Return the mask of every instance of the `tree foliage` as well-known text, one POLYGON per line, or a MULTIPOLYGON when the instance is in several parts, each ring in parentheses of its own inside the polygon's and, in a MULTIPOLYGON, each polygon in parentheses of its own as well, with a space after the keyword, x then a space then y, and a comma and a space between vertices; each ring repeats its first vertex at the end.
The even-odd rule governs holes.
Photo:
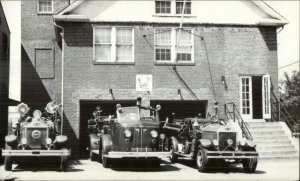
POLYGON ((298 72, 294 71, 290 76, 286 73, 284 75, 284 79, 285 80, 281 81, 281 85, 282 93, 280 99, 283 104, 284 104, 291 115, 296 121, 300 122, 300 72, 298 72))

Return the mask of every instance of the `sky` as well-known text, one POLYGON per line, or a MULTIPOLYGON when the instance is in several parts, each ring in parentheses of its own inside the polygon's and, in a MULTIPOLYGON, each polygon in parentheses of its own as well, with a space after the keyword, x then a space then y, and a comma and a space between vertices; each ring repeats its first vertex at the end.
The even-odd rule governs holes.
POLYGON ((279 79, 283 79, 283 73, 286 72, 290 73, 295 70, 299 71, 300 64, 299 66, 299 50, 300 38, 299 36, 300 32, 299 17, 300 1, 296 0, 292 1, 266 1, 269 5, 283 16, 289 21, 289 24, 285 26, 283 30, 279 33, 277 37, 278 39, 278 49, 279 71, 279 79), (292 63, 296 62, 297 60, 298 62, 296 63, 291 65, 284 68, 281 68, 292 63))
MULTIPOLYGON (((290 1, 288 0, 274 0, 272 1, 268 0, 264 1, 288 20, 289 24, 286 25, 283 30, 278 29, 279 33, 278 34, 278 57, 279 79, 281 80, 283 77, 283 73, 286 72, 290 73, 293 71, 299 71, 299 43, 300 39, 299 34, 299 16, 300 2, 297 0, 290 1), (292 63, 294 64, 287 66, 292 63)), ((20 11, 21 5, 20 0, 1 0, 11 32, 11 44, 12 50, 10 54, 11 60, 10 83, 10 91, 9 95, 11 99, 20 100, 20 90, 21 72, 15 70, 20 70, 21 44, 21 24, 20 11)))

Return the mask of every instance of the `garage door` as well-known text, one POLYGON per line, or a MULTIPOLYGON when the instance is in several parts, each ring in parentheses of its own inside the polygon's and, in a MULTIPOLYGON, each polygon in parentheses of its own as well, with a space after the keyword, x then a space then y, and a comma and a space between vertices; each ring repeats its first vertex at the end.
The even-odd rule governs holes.
POLYGON ((162 108, 161 107, 160 116, 161 121, 163 121, 168 117, 174 112, 176 116, 177 119, 180 119, 190 117, 194 117, 199 114, 203 115, 200 117, 204 118, 206 114, 207 105, 207 101, 173 101, 159 100, 155 100, 150 102, 151 106, 154 107, 158 104, 160 104, 162 108))

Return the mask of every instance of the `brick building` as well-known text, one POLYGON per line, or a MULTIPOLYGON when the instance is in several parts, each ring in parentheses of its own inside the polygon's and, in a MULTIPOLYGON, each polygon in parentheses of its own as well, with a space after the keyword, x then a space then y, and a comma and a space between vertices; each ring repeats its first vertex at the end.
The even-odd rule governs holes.
POLYGON ((65 133, 69 136, 73 151, 83 153, 87 145, 87 120, 95 107, 100 104, 103 108, 103 114, 112 114, 116 103, 124 105, 134 105, 137 97, 143 97, 143 105, 154 105, 158 103, 162 104, 161 119, 175 111, 177 118, 197 116, 199 112, 204 118, 217 101, 220 106, 220 113, 223 114, 223 105, 228 102, 233 102, 238 106, 243 118, 250 121, 254 119, 272 119, 270 99, 271 94, 278 95, 278 89, 277 30, 287 23, 285 19, 262 1, 234 1, 230 2, 176 1, 161 0, 145 1, 75 1, 69 4, 69 1, 38 0, 22 2, 22 101, 33 107, 41 108, 50 100, 60 102, 61 96, 61 74, 62 50, 64 54, 64 97, 65 133), (181 23, 183 28, 178 28, 181 23))

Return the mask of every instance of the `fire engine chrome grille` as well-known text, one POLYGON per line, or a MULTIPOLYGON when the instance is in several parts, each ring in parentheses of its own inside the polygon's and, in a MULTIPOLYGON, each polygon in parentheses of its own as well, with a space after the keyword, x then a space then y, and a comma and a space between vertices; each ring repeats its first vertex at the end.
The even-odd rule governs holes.
POLYGON ((47 137, 48 128, 42 128, 32 127, 28 127, 30 128, 25 128, 26 130, 26 136, 28 147, 30 147, 32 149, 42 149, 42 146, 45 145, 45 141, 47 137))
POLYGON ((224 151, 234 151, 237 145, 236 144, 236 133, 234 132, 220 132, 219 135, 219 150, 224 151), (232 145, 229 145, 228 142, 231 142, 227 140, 232 140, 232 145))

